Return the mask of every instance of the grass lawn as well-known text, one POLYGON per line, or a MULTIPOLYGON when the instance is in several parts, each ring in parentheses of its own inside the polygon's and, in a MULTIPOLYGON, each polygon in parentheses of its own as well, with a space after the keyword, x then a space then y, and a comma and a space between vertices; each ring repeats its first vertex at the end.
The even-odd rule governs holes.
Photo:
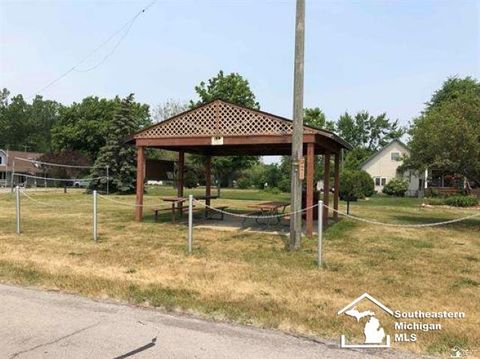
MULTIPOLYGON (((0 281, 62 290, 98 298, 113 298, 134 303, 190 312, 209 317, 280 329, 288 332, 319 336, 335 340, 344 333, 353 341, 363 339, 354 319, 336 315, 337 311, 366 291, 394 310, 411 311, 464 311, 467 318, 460 320, 441 320, 443 330, 419 333, 417 342, 391 344, 396 348, 445 356, 455 344, 478 355, 480 349, 480 218, 441 227, 423 228, 394 228, 343 220, 327 229, 324 245, 326 268, 320 271, 315 263, 316 238, 304 239, 301 250, 291 253, 284 251, 284 237, 274 235, 195 229, 194 255, 189 256, 186 251, 187 227, 168 223, 168 212, 155 224, 149 210, 145 210, 145 222, 133 222, 133 208, 99 199, 99 242, 92 242, 91 196, 73 191, 69 193, 29 193, 36 201, 46 202, 48 206, 22 197, 22 235, 15 235, 15 204, 12 197, 0 195, 0 281)), ((474 212, 466 209, 421 208, 419 199, 378 198, 351 204, 351 212, 357 216, 395 223, 427 223, 461 217, 474 212)), ((235 209, 245 208, 248 204, 266 200, 286 200, 289 196, 284 194, 275 195, 261 191, 225 190, 216 204, 224 203, 235 209)), ((145 205, 161 203, 157 195, 175 195, 174 189, 154 189, 145 196, 145 205)), ((391 317, 382 317, 382 327, 393 336, 393 321, 391 317)), ((113 196, 109 197, 125 203, 134 203, 134 196, 113 196)))

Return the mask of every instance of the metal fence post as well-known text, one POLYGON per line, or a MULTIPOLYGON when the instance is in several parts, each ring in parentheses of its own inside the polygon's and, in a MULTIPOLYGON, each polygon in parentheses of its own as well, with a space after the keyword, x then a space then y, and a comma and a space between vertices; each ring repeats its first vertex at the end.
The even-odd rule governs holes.
POLYGON ((93 238, 96 242, 97 240, 97 190, 94 190, 93 193, 93 238))
POLYGON ((323 265, 323 253, 322 248, 323 242, 322 244, 323 236, 323 202, 321 199, 318 203, 318 235, 317 256, 317 264, 320 269, 323 265))
POLYGON ((193 195, 189 195, 189 202, 188 221, 188 226, 189 224, 188 233, 188 249, 189 253, 192 253, 193 232, 193 195))
POLYGON ((19 234, 21 233, 21 223, 20 214, 21 216, 20 209, 20 190, 18 184, 15 188, 16 192, 16 233, 19 234))

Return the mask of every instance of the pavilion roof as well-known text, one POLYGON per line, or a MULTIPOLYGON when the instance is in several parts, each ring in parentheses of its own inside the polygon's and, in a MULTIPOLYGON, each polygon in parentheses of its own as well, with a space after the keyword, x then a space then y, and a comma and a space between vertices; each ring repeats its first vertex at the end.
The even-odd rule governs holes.
MULTIPOLYGON (((253 140, 267 137, 272 138, 291 138, 293 131, 293 122, 289 119, 266 112, 241 106, 222 100, 214 100, 177 115, 140 131, 133 135, 129 142, 143 142, 153 144, 155 139, 164 143, 168 139, 175 139, 186 144, 189 138, 199 140, 207 138, 245 138, 243 145, 258 145, 258 141, 253 140)), ((323 138, 328 142, 334 142, 336 148, 343 148, 350 149, 350 145, 340 137, 329 131, 304 125, 304 137, 308 135, 312 138, 318 137, 323 138)))

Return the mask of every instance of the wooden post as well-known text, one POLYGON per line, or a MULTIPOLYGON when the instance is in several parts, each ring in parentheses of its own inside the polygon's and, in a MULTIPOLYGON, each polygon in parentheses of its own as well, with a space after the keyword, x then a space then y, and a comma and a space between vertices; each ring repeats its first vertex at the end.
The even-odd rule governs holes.
MULTIPOLYGON (((329 206, 329 194, 330 188, 329 184, 330 172, 330 154, 325 154, 324 157, 324 196, 323 201, 325 206, 329 206)), ((323 211, 323 228, 326 229, 328 225, 328 215, 329 211, 327 207, 325 207, 323 211)))
POLYGON ((302 225, 302 213, 300 212, 302 201, 302 181, 299 171, 300 163, 303 159, 303 110, 304 74, 304 50, 305 28, 305 0, 296 0, 295 46, 294 75, 293 112, 293 125, 291 158, 292 162, 291 175, 291 209, 293 213, 291 217, 290 226, 290 233, 289 250, 299 249, 301 243, 302 225))
POLYGON ((306 207, 309 208, 306 213, 306 228, 307 236, 312 236, 313 232, 313 208, 311 208, 313 205, 314 176, 314 143, 308 143, 307 148, 307 162, 306 195, 306 207))
POLYGON ((177 196, 179 197, 183 197, 184 193, 184 174, 185 170, 184 166, 185 160, 185 155, 183 151, 179 151, 178 162, 178 169, 177 190, 177 196))
POLYGON ((205 177, 206 175, 205 181, 206 187, 205 191, 206 199, 205 201, 206 205, 210 205, 210 200, 209 196, 211 195, 211 157, 207 156, 205 164, 205 177))
POLYGON ((136 200, 135 217, 136 221, 141 221, 143 214, 143 205, 144 183, 144 170, 145 166, 144 164, 145 160, 144 155, 144 147, 140 145, 137 149, 137 166, 136 189, 136 200))
POLYGON ((335 176, 334 191, 335 189, 334 196, 334 206, 333 204, 334 209, 333 218, 338 221, 338 216, 339 200, 340 180, 340 152, 335 154, 335 176))

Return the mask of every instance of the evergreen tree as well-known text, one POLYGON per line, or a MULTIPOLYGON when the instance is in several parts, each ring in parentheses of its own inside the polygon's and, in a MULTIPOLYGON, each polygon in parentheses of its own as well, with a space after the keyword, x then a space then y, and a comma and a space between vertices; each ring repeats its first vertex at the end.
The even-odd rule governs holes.
POLYGON ((109 166, 109 190, 112 192, 118 192, 124 194, 134 193, 135 189, 135 177, 136 173, 135 158, 135 151, 134 147, 124 144, 125 139, 137 129, 137 124, 132 112, 135 97, 131 94, 123 100, 115 111, 105 145, 100 150, 90 176, 94 178, 103 177, 92 181, 90 188, 102 191, 106 191, 107 184, 106 173, 106 167, 109 166))

